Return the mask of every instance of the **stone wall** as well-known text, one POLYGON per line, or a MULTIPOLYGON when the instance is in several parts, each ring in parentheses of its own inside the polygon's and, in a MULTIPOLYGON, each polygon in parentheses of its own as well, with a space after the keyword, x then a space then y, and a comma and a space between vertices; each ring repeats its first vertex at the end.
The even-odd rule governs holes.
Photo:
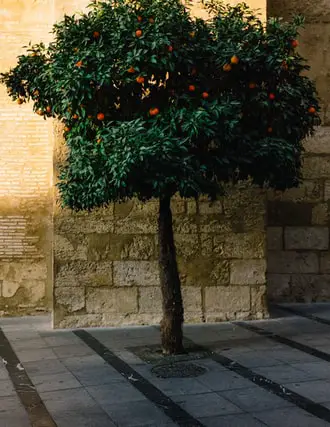
MULTIPOLYGON (((55 220, 55 274, 54 323, 55 327, 156 323, 161 318, 161 298, 158 273, 157 252, 157 222, 158 202, 143 203, 129 202, 87 214, 74 214, 58 210, 55 220)), ((263 318, 267 313, 265 298, 265 273, 266 269, 265 252, 265 197, 259 193, 245 188, 233 190, 228 198, 210 205, 209 201, 186 201, 179 199, 173 200, 174 225, 180 274, 182 282, 186 321, 196 322, 232 319, 263 318)))

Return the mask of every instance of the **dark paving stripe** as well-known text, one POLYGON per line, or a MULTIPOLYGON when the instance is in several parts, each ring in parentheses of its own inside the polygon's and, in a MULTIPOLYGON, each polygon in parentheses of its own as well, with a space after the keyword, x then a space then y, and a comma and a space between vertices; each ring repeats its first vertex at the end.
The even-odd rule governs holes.
MULTIPOLYGON (((311 414, 325 421, 330 422, 330 410, 323 406, 281 385, 263 376, 256 373, 233 360, 212 351, 208 351, 212 360, 221 365, 243 377, 249 380, 255 384, 289 402, 311 414)), ((200 348, 204 348, 204 352, 208 348, 206 347, 200 346, 200 348)), ((187 341, 194 344, 191 340, 184 339, 187 341)))
POLYGON ((56 423, 55 423, 41 399, 33 384, 27 374, 25 370, 20 370, 17 366, 21 363, 14 351, 8 339, 0 328, 0 356, 7 362, 6 367, 17 394, 26 410, 31 423, 31 427, 57 427, 56 423))
POLYGON ((315 315, 311 314, 305 313, 302 311, 301 310, 290 307, 278 305, 275 306, 281 310, 286 311, 292 314, 309 319, 326 325, 330 325, 330 320, 321 318, 315 315))
POLYGON ((115 369, 129 381, 131 385, 135 387, 140 392, 148 399, 152 402, 170 418, 181 427, 204 427, 204 424, 203 424, 194 418, 171 399, 163 393, 125 362, 117 356, 110 350, 88 332, 84 330, 77 330, 73 333, 77 336, 106 361, 110 365, 115 369), (130 380, 134 377, 134 381, 130 380))
POLYGON ((305 345, 287 338, 265 330, 257 327, 253 325, 242 322, 237 321, 232 323, 236 325, 245 329, 256 333, 264 337, 285 345, 303 352, 311 355, 317 358, 330 362, 330 354, 316 349, 312 347, 305 345))

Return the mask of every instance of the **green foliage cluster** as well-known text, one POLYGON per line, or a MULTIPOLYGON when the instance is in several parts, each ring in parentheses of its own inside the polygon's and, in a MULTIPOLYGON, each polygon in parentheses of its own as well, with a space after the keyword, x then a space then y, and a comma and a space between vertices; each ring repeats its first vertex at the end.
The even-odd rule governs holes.
POLYGON ((179 0, 109 0, 91 4, 84 15, 68 16, 54 26, 54 41, 48 46, 41 44, 29 47, 27 53, 19 57, 17 66, 1 76, 12 98, 20 103, 32 100, 35 112, 45 117, 55 117, 65 124, 64 134, 69 150, 67 161, 61 169, 59 186, 64 204, 74 209, 87 209, 136 196, 141 200, 172 195, 178 191, 183 197, 194 197, 204 193, 214 198, 221 193, 225 182, 251 178, 255 184, 283 190, 299 184, 303 140, 319 122, 319 109, 314 85, 306 75, 307 64, 296 50, 298 31, 304 21, 299 16, 290 24, 271 18, 265 26, 244 3, 234 7, 225 6, 214 0, 206 1, 212 17, 207 21, 192 18, 179 0))

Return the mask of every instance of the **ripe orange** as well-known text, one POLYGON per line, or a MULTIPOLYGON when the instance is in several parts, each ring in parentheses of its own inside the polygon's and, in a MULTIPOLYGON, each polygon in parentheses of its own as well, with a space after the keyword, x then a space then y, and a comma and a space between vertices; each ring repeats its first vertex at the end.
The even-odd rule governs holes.
POLYGON ((249 88, 251 89, 255 89, 256 87, 256 83, 252 82, 249 83, 249 88))
POLYGON ((131 66, 127 71, 127 72, 132 74, 136 72, 135 71, 134 67, 131 66))
POLYGON ((196 89, 195 85, 189 85, 188 89, 190 92, 194 92, 196 89))
POLYGON ((78 68, 81 68, 83 66, 83 62, 81 60, 79 61, 74 65, 78 68))
POLYGON ((272 127, 268 127, 267 131, 268 133, 272 133, 273 132, 273 128, 272 127))
POLYGON ((98 138, 97 141, 98 145, 99 144, 102 142, 102 138, 98 138))
POLYGON ((71 117, 75 120, 76 120, 80 117, 76 114, 75 114, 71 117))
POLYGON ((39 96, 39 91, 37 90, 36 89, 33 93, 33 94, 35 97, 39 96))
POLYGON ((231 59, 231 64, 234 64, 235 65, 239 63, 239 59, 235 54, 231 59))
POLYGON ((141 29, 137 29, 135 33, 136 37, 140 38, 141 37, 143 33, 141 29))
POLYGON ((23 104, 24 101, 20 98, 19 99, 18 97, 17 102, 19 105, 23 104))
POLYGON ((72 129, 70 127, 66 126, 64 129, 65 132, 68 132, 72 129))
POLYGON ((292 48, 294 48, 298 47, 299 43, 298 40, 292 40, 291 43, 292 48))
POLYGON ((79 48, 76 47, 73 49, 75 53, 79 52, 79 48))
POLYGON ((230 72, 232 70, 232 66, 230 64, 226 64, 223 66, 223 70, 226 72, 230 72))
POLYGON ((207 99, 209 97, 209 93, 207 92, 203 92, 202 94, 202 98, 205 99, 207 99))
POLYGON ((143 19, 142 16, 138 16, 137 18, 138 22, 142 22, 143 19))
POLYGON ((282 69, 287 70, 288 70, 288 65, 286 61, 283 61, 281 67, 282 65, 282 69))
POLYGON ((35 112, 39 115, 42 116, 44 115, 44 114, 43 110, 40 109, 35 112))
POLYGON ((52 111, 51 106, 47 106, 46 108, 46 112, 49 113, 52 111))
POLYGON ((315 114, 316 112, 316 108, 312 106, 310 108, 309 106, 308 112, 311 114, 315 114))
POLYGON ((269 95, 269 99, 271 100, 275 100, 276 97, 274 93, 270 93, 269 95))
POLYGON ((100 33, 98 31, 94 31, 93 36, 93 37, 97 39, 98 38, 100 37, 100 33))
POLYGON ((136 79, 136 82, 140 84, 143 84, 145 80, 146 79, 142 76, 138 76, 136 79))
POLYGON ((156 108, 151 108, 149 111, 150 116, 155 116, 159 114, 159 110, 156 106, 156 108))
POLYGON ((169 45, 171 46, 167 46, 169 47, 167 48, 169 52, 173 52, 174 49, 173 46, 169 45))
POLYGON ((190 32, 189 35, 191 38, 194 38, 196 34, 194 31, 192 32, 190 32))
POLYGON ((104 113, 99 113, 97 114, 97 118, 99 121, 103 121, 105 117, 104 113))
POLYGON ((154 24, 155 22, 154 18, 150 17, 152 18, 149 18, 149 23, 154 24))

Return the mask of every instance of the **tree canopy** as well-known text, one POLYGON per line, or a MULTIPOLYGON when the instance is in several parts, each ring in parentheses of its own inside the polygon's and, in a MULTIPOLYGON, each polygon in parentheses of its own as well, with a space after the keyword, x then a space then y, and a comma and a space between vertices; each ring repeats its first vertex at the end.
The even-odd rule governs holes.
POLYGON ((65 139, 69 149, 67 161, 61 167, 59 186, 64 204, 76 210, 89 209, 133 197, 144 200, 171 196, 178 192, 184 197, 196 197, 200 194, 208 194, 212 199, 223 192, 223 183, 250 178, 255 184, 282 190, 299 185, 303 149, 302 140, 311 133, 318 122, 318 105, 314 85, 304 72, 309 68, 297 51, 297 36, 304 19, 298 17, 290 24, 271 18, 266 25, 244 4, 233 7, 220 4, 215 0, 206 2, 212 17, 207 21, 192 18, 179 0, 108 0, 91 4, 85 14, 65 17, 53 27, 54 41, 47 46, 42 43, 28 47, 27 53, 19 57, 17 66, 1 76, 12 98, 20 104, 32 100, 34 111, 45 118, 54 117, 63 122, 65 139))

